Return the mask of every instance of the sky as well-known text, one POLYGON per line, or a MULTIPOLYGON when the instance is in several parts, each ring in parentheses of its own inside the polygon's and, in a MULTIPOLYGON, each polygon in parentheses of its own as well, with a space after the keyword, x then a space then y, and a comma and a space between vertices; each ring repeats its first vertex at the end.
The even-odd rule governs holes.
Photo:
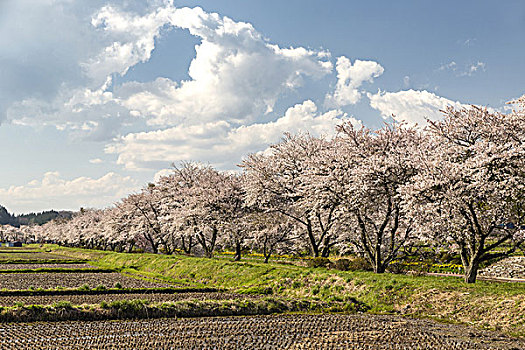
POLYGON ((337 125, 345 121, 373 128, 379 127, 386 121, 400 121, 421 125, 441 117, 439 110, 449 105, 458 108, 475 103, 505 112, 510 107, 504 103, 525 94, 525 2, 518 0, 485 1, 481 0, 448 1, 250 0, 165 1, 99 0, 82 1, 60 0, 0 0, 0 204, 17 213, 57 209, 77 210, 81 207, 105 207, 166 173, 173 163, 199 161, 223 170, 235 170, 246 154, 263 151, 280 140, 284 132, 303 132, 329 136, 337 125))

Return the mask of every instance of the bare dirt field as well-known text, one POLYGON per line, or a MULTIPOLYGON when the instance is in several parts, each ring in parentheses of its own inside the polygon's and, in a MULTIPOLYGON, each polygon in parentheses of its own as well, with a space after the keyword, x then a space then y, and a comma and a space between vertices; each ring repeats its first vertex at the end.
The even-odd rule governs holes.
POLYGON ((156 283, 125 276, 119 273, 99 273, 84 272, 80 273, 18 273, 0 274, 0 289, 15 290, 34 288, 52 289, 57 287, 70 288, 76 288, 87 285, 91 288, 99 286, 104 286, 108 288, 114 287, 118 283, 124 288, 144 288, 167 287, 171 285, 160 283, 156 283))
POLYGON ((36 260, 34 259, 43 260, 70 260, 70 258, 58 254, 42 252, 22 251, 15 251, 5 250, 0 252, 0 262, 4 261, 15 260, 21 260, 19 261, 28 260, 36 260))
POLYGON ((18 324, 4 324, 0 326, 0 349, 120 349, 124 348, 139 349, 436 349, 525 349, 525 341, 507 338, 495 333, 476 330, 462 326, 442 324, 426 320, 405 319, 401 317, 361 314, 357 315, 294 315, 239 317, 198 318, 190 319, 165 319, 126 321, 74 322, 18 324))
POLYGON ((49 269, 51 268, 72 269, 96 269, 96 267, 88 264, 52 264, 54 263, 46 264, 35 264, 37 263, 30 264, 18 263, 16 264, 0 264, 0 273, 2 269, 3 270, 15 270, 34 269, 38 269, 45 268, 49 269))

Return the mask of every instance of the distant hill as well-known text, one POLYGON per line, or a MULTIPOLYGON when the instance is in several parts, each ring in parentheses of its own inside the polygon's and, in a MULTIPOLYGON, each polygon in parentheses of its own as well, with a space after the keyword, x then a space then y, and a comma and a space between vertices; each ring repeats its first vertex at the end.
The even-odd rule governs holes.
POLYGON ((13 226, 19 226, 17 218, 13 215, 9 213, 5 207, 1 206, 0 207, 0 225, 4 225, 9 224, 13 226))
POLYGON ((37 213, 31 213, 18 215, 14 215, 9 213, 6 208, 0 205, 0 225, 10 224, 11 225, 17 227, 21 225, 29 225, 34 224, 41 225, 46 223, 54 219, 59 218, 71 218, 73 212, 67 211, 57 211, 53 210, 45 211, 37 213))

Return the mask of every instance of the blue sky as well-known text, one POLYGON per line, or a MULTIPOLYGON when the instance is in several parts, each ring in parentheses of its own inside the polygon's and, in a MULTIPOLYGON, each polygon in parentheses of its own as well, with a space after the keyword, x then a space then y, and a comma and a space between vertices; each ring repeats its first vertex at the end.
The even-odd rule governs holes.
POLYGON ((174 162, 192 160, 210 163, 221 169, 234 169, 245 154, 264 150, 286 131, 328 134, 343 120, 376 128, 393 113, 396 120, 424 124, 425 118, 438 119, 440 107, 478 104, 504 111, 506 101, 525 94, 525 3, 521 1, 344 1, 272 0, 148 1, 95 1, 75 2, 63 0, 28 1, 0 0, 0 156, 3 164, 0 174, 0 203, 17 212, 107 206, 161 174, 174 162))

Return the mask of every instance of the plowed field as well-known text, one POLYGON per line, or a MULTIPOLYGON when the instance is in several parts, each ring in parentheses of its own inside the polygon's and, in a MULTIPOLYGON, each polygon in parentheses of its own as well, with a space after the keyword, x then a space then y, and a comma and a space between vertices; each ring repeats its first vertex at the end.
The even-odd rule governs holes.
POLYGON ((0 348, 8 350, 67 349, 268 349, 431 349, 435 350, 448 349, 468 350, 489 349, 525 349, 525 342, 518 340, 506 338, 494 333, 486 332, 455 325, 447 325, 425 320, 413 320, 390 316, 365 315, 309 315, 234 317, 183 319, 167 319, 124 321, 5 324, 0 327, 0 348))
POLYGON ((99 286, 104 286, 109 288, 113 287, 118 283, 124 288, 144 288, 169 287, 168 284, 150 282, 125 276, 119 273, 96 273, 84 272, 82 273, 18 273, 0 274, 0 289, 15 290, 34 288, 52 289, 57 287, 70 288, 77 288, 86 285, 92 288, 99 286))

